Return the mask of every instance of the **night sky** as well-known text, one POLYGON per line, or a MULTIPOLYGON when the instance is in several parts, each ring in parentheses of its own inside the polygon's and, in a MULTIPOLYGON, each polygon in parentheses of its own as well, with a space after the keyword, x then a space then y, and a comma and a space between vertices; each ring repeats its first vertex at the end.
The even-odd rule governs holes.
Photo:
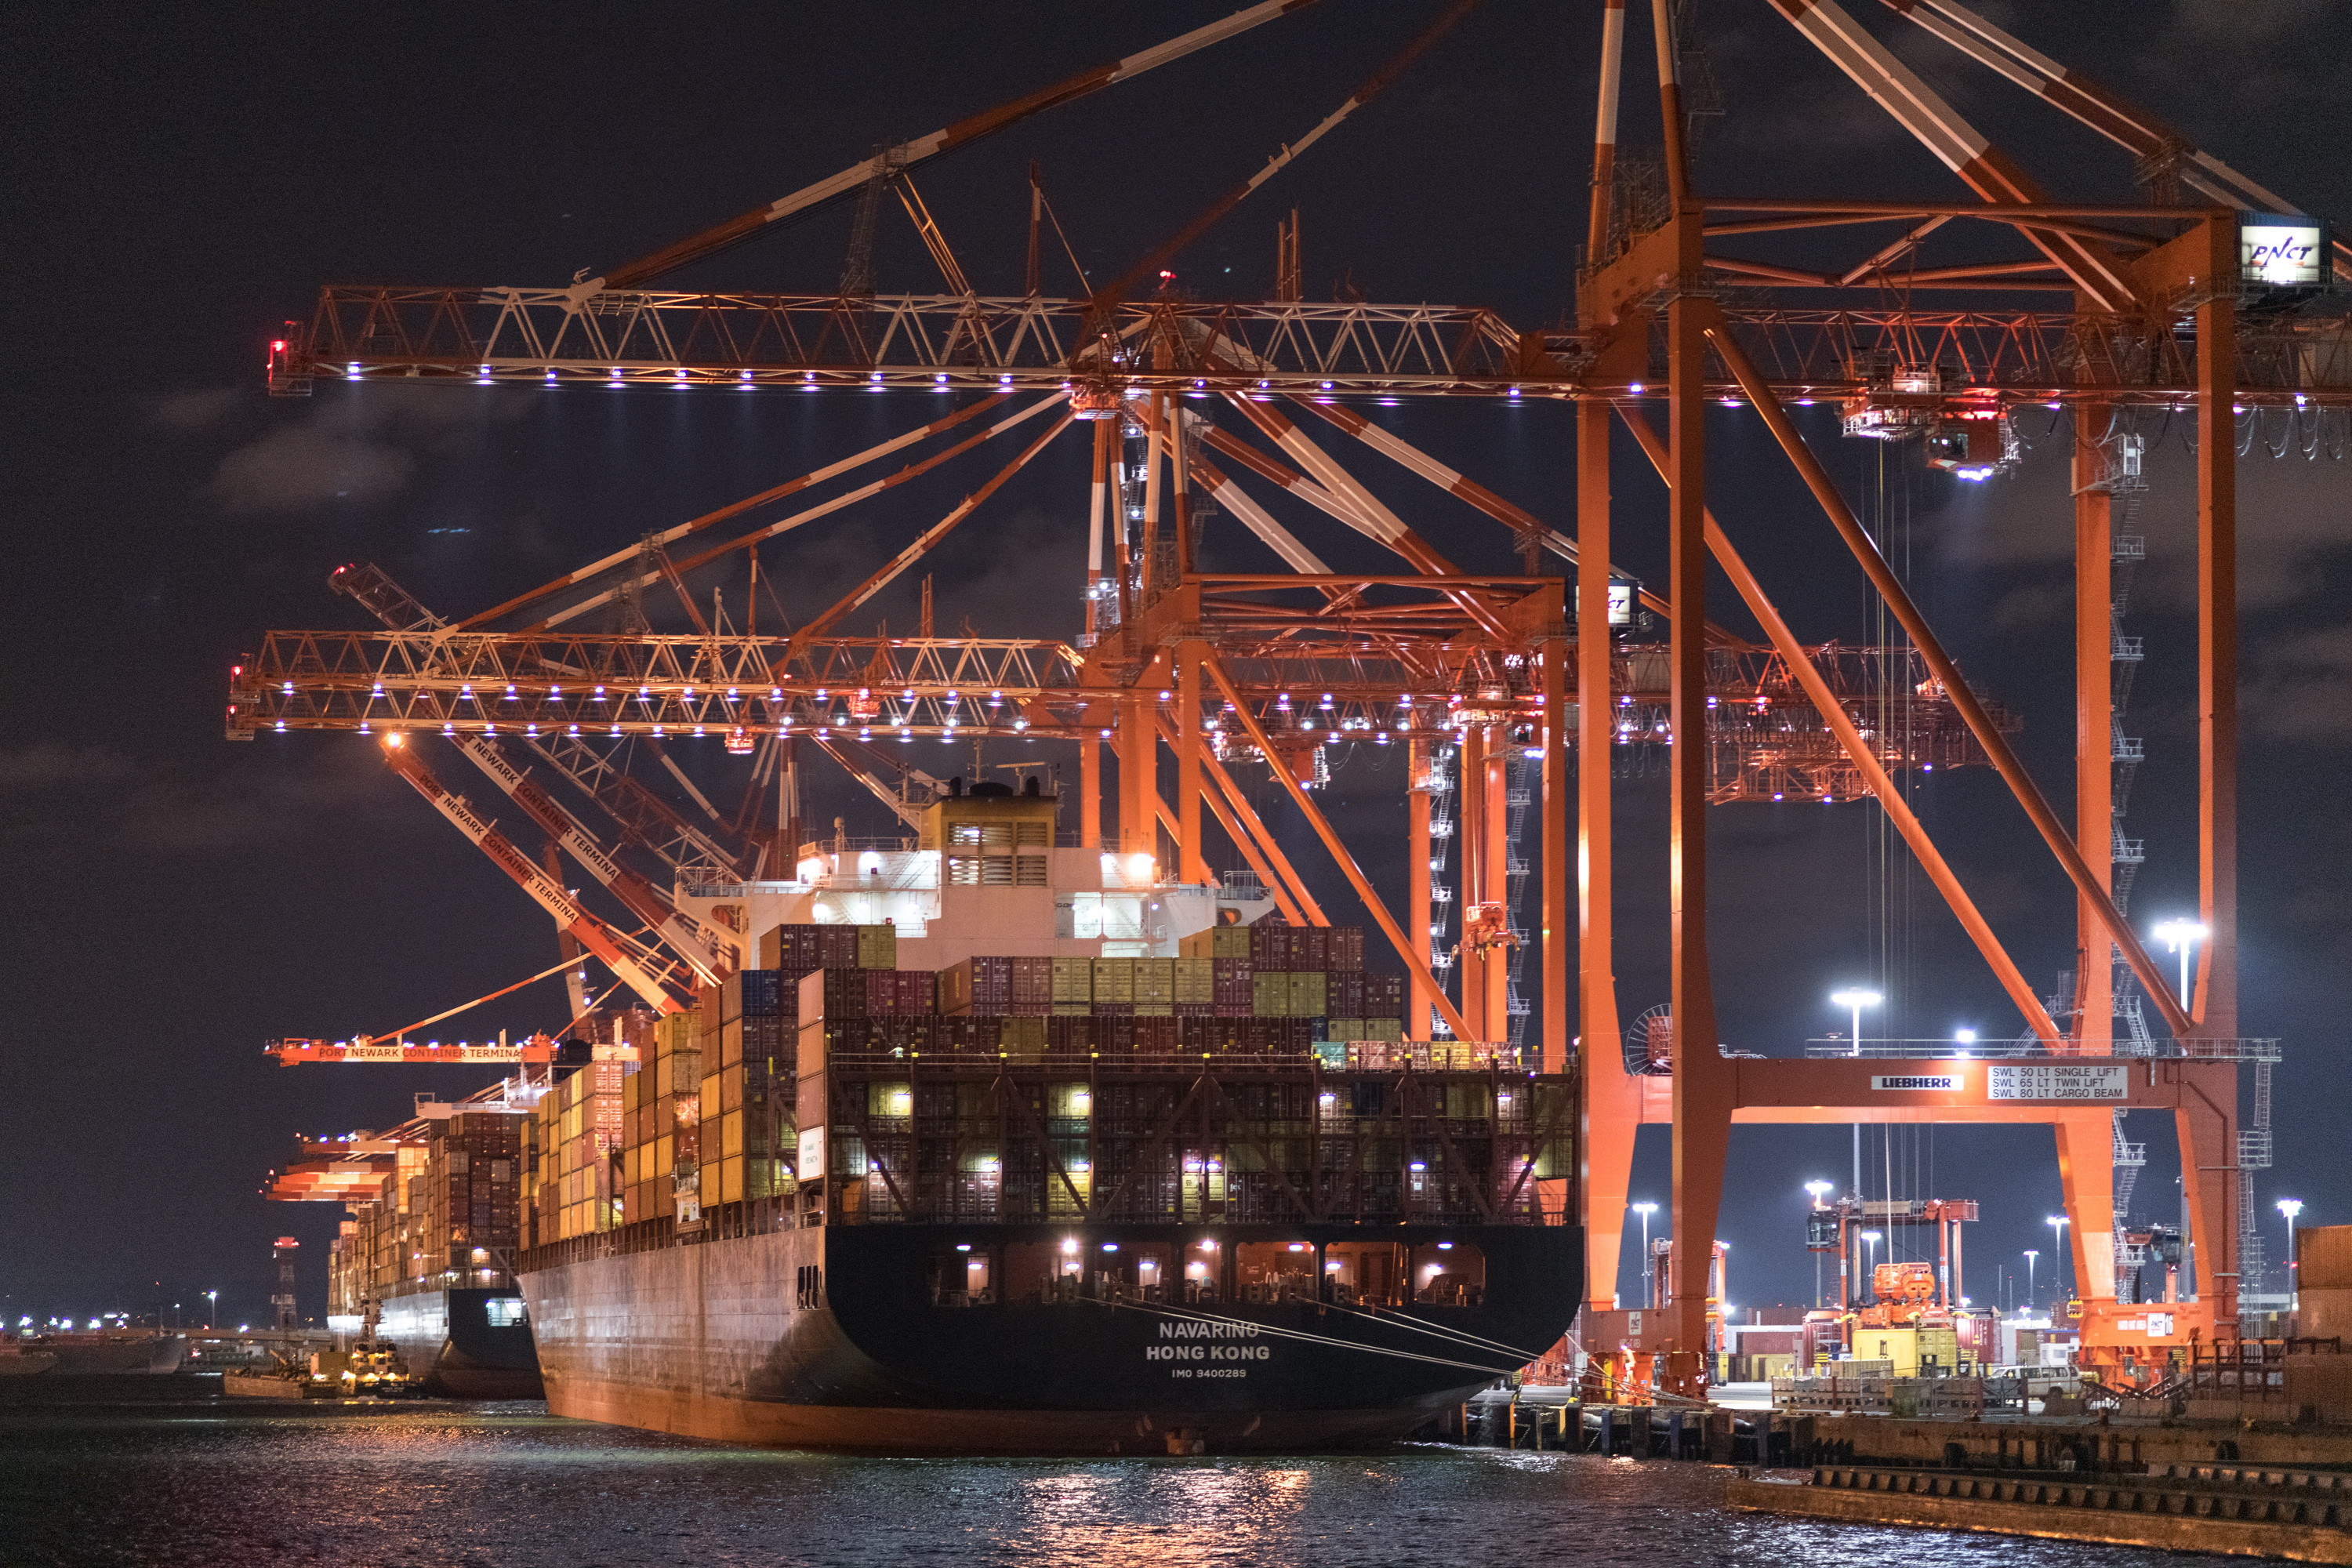
MULTIPOLYGON (((147 1310, 218 1289, 225 1318, 259 1311, 270 1238, 302 1239, 304 1313, 320 1313, 331 1205, 266 1205, 256 1194, 295 1135, 397 1123, 417 1092, 462 1096, 488 1072, 274 1068, 265 1037, 382 1031, 514 981, 555 961, 548 921, 352 735, 222 740, 226 668, 267 627, 366 624, 323 580, 343 562, 373 561, 444 614, 465 615, 634 540, 941 413, 947 399, 321 385, 307 402, 264 396, 266 342, 326 282, 551 285, 635 258, 909 137, 1223 15, 1237 0, 1121 7, 1057 2, 1010 7, 871 4, 852 7, 10 7, 0 26, 9 199, 5 688, 16 718, 0 742, 0 1314, 147 1310)), ((1380 99, 1173 261, 1179 286, 1209 299, 1269 293, 1276 216, 1302 213, 1307 296, 1486 304, 1527 328, 1565 320, 1584 225, 1600 6, 1493 0, 1380 99)), ((2242 464, 2243 1029, 2285 1041, 2275 1088, 2278 1168, 2257 1178, 2275 1260, 2278 1194, 2303 1196, 2307 1224, 2352 1220, 2341 1118, 2352 1096, 2340 1002, 2352 955, 2343 772, 2352 734, 2352 468, 2256 451, 2242 464)), ((1423 25, 1433 6, 1331 0, 919 170, 915 180, 981 291, 1020 291, 1030 160, 1094 279, 1113 276, 1318 121, 1423 25)), ((1712 932, 1723 1039, 1776 1055, 1843 1025, 1826 993, 1862 981, 1890 995, 1869 1034, 2015 1036, 2021 1023, 1922 878, 1874 858, 1875 807, 1811 803, 1717 809, 1712 932)), ((2030 421, 2021 470, 1969 488, 1821 419, 1807 429, 1971 677, 2023 717, 2022 753, 2063 813, 2071 785, 2069 432, 2030 421)), ((2312 211, 2352 221, 2352 14, 2322 0, 1989 8, 2042 49, 2148 104, 2201 145, 2312 211)), ((1961 187, 1763 5, 1703 0, 1696 9, 1726 112, 1705 122, 1696 180, 1707 192, 1959 199, 1961 187)), ((2137 520, 2149 551, 2125 629, 2147 640, 2126 727, 2147 744, 2127 829, 2148 847, 2131 915, 2140 928, 2195 907, 2192 459, 2178 426, 2158 436, 2137 520)), ((940 626, 1061 636, 1079 628, 1087 447, 1066 437, 935 556, 940 626)), ((1867 641, 1874 619, 1863 582, 1750 411, 1716 410, 1708 426, 1711 501, 1803 639, 1867 641)), ((2071 895, 1988 769, 1927 784, 1921 813, 2038 988, 2074 962, 2071 895)), ((1894 1194, 1979 1198, 1968 1289, 1980 1302, 2046 1230, 2060 1194, 2047 1131, 1947 1131, 1893 1142, 1894 1194)), ((1843 1130, 1742 1130, 1721 1222, 1739 1305, 1809 1297, 1801 1184, 1845 1171, 1843 1130)), ((2137 200, 2126 155, 1861 0, 1850 7, 2064 199, 2137 200)), ((1374 410, 1382 423, 1559 526, 1573 524, 1569 410, 1462 403, 1374 410)), ((812 615, 995 468, 986 454, 802 535, 767 559, 796 618, 812 615)), ((1666 996, 1663 776, 1620 781, 1620 1008, 1627 1019, 1666 996)), ((823 292, 839 279, 851 219, 841 207, 665 281, 823 292)), ((1402 899, 1401 747, 1341 763, 1328 804, 1391 902, 1402 899)), ((1359 448, 1349 466, 1466 570, 1514 570, 1506 531, 1359 448)), ((1619 443, 1620 563, 1663 584, 1662 494, 1628 441, 1619 443)), ((931 292, 936 275, 893 202, 880 225, 877 287, 931 292)), ((562 1020, 553 981, 426 1033, 524 1031, 562 1020)), ((1337 920, 1355 914, 1338 874, 1261 776, 1257 791, 1337 920)), ((1657 142, 1645 6, 1628 37, 1627 147, 1657 142)), ((2139 1215, 2178 1213, 2169 1129, 2147 1116, 2139 1215)), ((808 816, 887 832, 872 799, 832 776, 814 785, 808 816)), ((1343 570, 1378 563, 1353 534, 1277 505, 1277 513, 1343 570)), ((1228 519, 1202 544, 1204 566, 1265 568, 1272 559, 1228 519)), ((1634 1195, 1667 1200, 1664 1129, 1645 1133, 1634 1195)), ((711 742, 697 776, 731 804, 745 770, 711 742)), ((923 742, 912 759, 935 774, 971 771, 970 749, 923 742)), ((873 608, 911 628, 912 575, 873 608)), ((443 777, 481 798, 472 770, 440 753, 443 777)), ((1045 289, 1073 289, 1050 239, 1045 289)), ((1713 613, 1746 627, 1719 578, 1713 613)))

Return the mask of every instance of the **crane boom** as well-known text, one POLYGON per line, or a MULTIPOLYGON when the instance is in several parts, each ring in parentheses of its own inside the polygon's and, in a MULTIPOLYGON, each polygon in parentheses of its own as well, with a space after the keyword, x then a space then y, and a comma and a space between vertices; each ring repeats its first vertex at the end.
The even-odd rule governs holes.
POLYGON ((384 754, 388 764, 469 838, 553 918, 559 926, 623 979, 649 1005, 665 1014, 683 1010, 676 997, 596 917, 580 906, 556 880, 473 811, 465 800, 446 790, 397 733, 385 736, 384 754))
POLYGON ((525 811, 536 824, 688 963, 703 984, 718 984, 734 964, 703 931, 678 914, 670 900, 643 877, 614 859, 567 809, 501 752, 494 740, 475 733, 452 736, 452 742, 525 811))
MULTIPOLYGON (((568 737, 554 742, 529 736, 522 742, 543 762, 596 801, 619 826, 624 837, 678 872, 691 855, 732 875, 740 871, 735 857, 710 836, 693 825, 666 802, 579 741, 568 737)), ((331 590, 353 599, 392 631, 455 635, 460 630, 428 609, 373 563, 352 563, 337 569, 328 578, 331 590)))
POLYGON ((870 182, 965 145, 1028 117, 1152 69, 1311 4, 1315 0, 1266 0, 1155 47, 1078 74, 1010 102, 883 151, 826 178, 577 286, 583 297, 604 289, 635 289, 685 264, 730 247, 785 219, 814 211, 863 189, 870 182))

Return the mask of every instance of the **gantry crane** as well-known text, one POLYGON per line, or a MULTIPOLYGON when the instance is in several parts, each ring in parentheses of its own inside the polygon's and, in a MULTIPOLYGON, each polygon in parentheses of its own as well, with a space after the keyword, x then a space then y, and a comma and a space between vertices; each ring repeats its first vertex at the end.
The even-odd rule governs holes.
MULTIPOLYGON (((2234 885, 2234 418, 2338 419, 2352 404, 2352 331, 2308 301, 2352 267, 2321 226, 1948 0, 1894 8, 2153 161, 2152 200, 2060 203, 1832 0, 1769 4, 1955 174, 1975 200, 1707 195, 1695 188, 1670 5, 1654 0, 1662 144, 1655 187, 1617 149, 1624 9, 1607 0, 1589 237, 1573 326, 1530 331, 1465 306, 1199 300, 1134 286, 1202 220, 1084 298, 983 297, 951 266, 947 294, 660 290, 662 276, 821 201, 895 178, 962 129, 891 153, 605 276, 549 289, 332 288, 271 347, 271 390, 299 395, 321 378, 767 390, 892 389, 973 399, 876 447, 688 522, 446 628, 272 635, 234 682, 230 733, 319 728, 549 740, 1009 734, 1076 743, 1083 843, 1103 843, 1103 742, 1115 752, 1117 847, 1202 879, 1203 803, 1291 911, 1319 919, 1311 893, 1233 782, 1234 765, 1262 763, 1321 839, 1413 974, 1415 1000, 1464 1035, 1488 1037, 1503 1003, 1492 967, 1465 954, 1458 1006, 1429 964, 1427 881, 1416 870, 1407 923, 1392 917, 1312 798, 1318 755, 1333 742, 1406 746, 1414 867, 1426 864, 1433 759, 1459 754, 1465 906, 1503 884, 1502 754, 1520 744, 1542 757, 1543 1064, 1583 1077, 1591 1306, 1606 1306, 1635 1124, 1669 1121, 1676 1144, 1675 1237, 1711 1237, 1732 1120, 2029 1121, 2057 1127, 2080 1278, 2095 1283, 2113 1105, 2171 1110, 2181 1125, 2202 1257, 2228 1257, 2237 1061, 2275 1047, 2238 1036, 2234 885), (2105 802, 2084 789, 2070 830, 2016 758, 2005 716, 1974 691, 1845 502, 1790 410, 1830 403, 1847 436, 1927 442, 1932 463, 1972 482, 2010 471, 2021 409, 2073 409, 2079 473, 2099 467, 2092 429, 2113 410, 2193 408, 2200 474, 2200 905, 2210 932, 2193 994, 2176 1000, 2114 903, 2105 802), (2027 1022, 2032 1062, 1889 1074, 1875 1061, 1718 1058, 1705 937, 1706 805, 1814 793, 1879 800, 2027 1022), (1066 430, 1095 432, 1084 641, 857 637, 841 625, 1066 430), (2085 946, 2116 950, 2157 1004, 2170 1039, 2143 1065, 2118 1065, 2113 1043, 2053 1021, 1903 797, 1906 772, 1980 762, 1996 769, 2074 890, 2085 946), (792 637, 564 630, 638 591, 844 511, 1016 429, 1027 444, 978 491, 792 637), (1906 637, 1894 655, 1799 642, 1704 495, 1704 413, 1710 401, 1755 411, 1906 637), (1609 769, 1587 763, 1629 745, 1663 754, 1673 840, 1669 1074, 1629 1075, 1616 1050, 1609 769), (1360 405, 1413 395, 1572 404, 1579 460, 1575 527, 1557 531, 1381 429, 1360 405), (1331 423, 1572 568, 1572 578, 1464 574, 1305 434, 1300 416, 1331 423), (1608 629, 1633 613, 1633 584, 1611 567, 1610 430, 1622 418, 1669 489, 1670 579, 1638 602, 1666 628, 1662 645, 1608 629), (1233 482, 1244 470, 1383 546, 1400 571, 1335 572, 1233 482), (1255 574, 1199 572, 1195 507, 1212 499, 1251 528, 1288 570, 1255 574), (692 535, 950 435, 932 455, 716 544, 670 553, 692 535), (1755 647, 1708 622, 1704 587, 1711 557, 1767 635, 1755 647), (2056 1058, 2119 1095, 2089 1109, 2033 1076, 2056 1058), (1885 682, 1913 695, 1916 728, 1892 735, 1863 716, 1885 682), (1802 253, 1811 238, 1890 227, 1839 266, 1802 253), (2252 213, 2165 199, 2172 178, 2252 213), (1173 807, 1154 783, 1162 740, 1178 760, 1173 807), (1236 417, 1219 428, 1196 406, 1213 398, 1236 417), (1824 291, 1821 308, 1782 303, 1790 289, 1824 291)), ((2074 492, 2085 606, 2079 726, 2105 768, 2106 492, 2092 481, 2074 492)), ((1653 1351, 1685 1393, 1701 1383, 1707 1249, 1675 1255, 1653 1351)), ((963 124, 984 129, 1069 97, 1067 83, 963 124)), ((2214 1269, 2204 1331, 2231 1321, 2232 1279, 2214 1269)), ((1385 86, 1462 8, 1454 5, 1367 86, 1385 86)))

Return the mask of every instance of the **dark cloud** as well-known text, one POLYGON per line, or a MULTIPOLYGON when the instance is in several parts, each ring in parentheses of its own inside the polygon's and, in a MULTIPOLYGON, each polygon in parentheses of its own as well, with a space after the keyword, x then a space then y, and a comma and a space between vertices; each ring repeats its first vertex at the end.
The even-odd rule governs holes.
POLYGON ((132 766, 127 758, 101 747, 79 747, 51 742, 37 742, 26 746, 0 752, 0 791, 25 792, 63 786, 108 783, 128 775, 132 766))
POLYGON ((180 388, 154 399, 149 413, 153 424, 176 432, 195 433, 217 426, 234 416, 248 397, 247 389, 233 386, 180 388))
POLYGON ((2336 626, 2305 632, 2260 650, 2245 680, 2241 710, 2249 729, 2258 735, 2277 739, 2338 743, 2352 740, 2352 628, 2336 626))
POLYGON ((293 511, 339 499, 364 499, 394 492, 406 486, 415 468, 415 454, 404 447, 310 426, 295 426, 277 430, 224 458, 213 481, 212 495, 231 512, 293 511))
POLYGON ((451 397, 448 388, 372 387, 364 398, 321 397, 248 443, 225 455, 208 488, 215 501, 232 513, 298 512, 335 500, 362 501, 401 492, 409 485, 423 459, 453 455, 475 447, 489 427, 520 416, 526 405, 518 399, 451 397))

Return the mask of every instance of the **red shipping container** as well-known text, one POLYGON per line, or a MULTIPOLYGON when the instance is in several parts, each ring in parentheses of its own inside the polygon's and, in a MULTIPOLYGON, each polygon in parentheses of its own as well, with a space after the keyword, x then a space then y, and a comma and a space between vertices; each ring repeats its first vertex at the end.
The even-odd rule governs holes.
POLYGON ((1328 969, 1328 929, 1323 927, 1310 926, 1297 930, 1296 936, 1297 945, 1295 949, 1296 969, 1299 972, 1318 972, 1328 969))
POLYGON ((1011 960, 1011 1005, 1017 1012, 1028 1016, 1032 1008, 1049 1009, 1053 1000, 1053 962, 1051 958, 1017 957, 1011 960))
POLYGON ((1365 933, 1361 926, 1335 926, 1328 929, 1327 968, 1335 972, 1361 971, 1365 961, 1365 933))
POLYGON ((1365 1002, 1367 991, 1364 975, 1360 973, 1332 972, 1327 975, 1326 1016, 1348 1018, 1359 1018, 1368 1016, 1365 1002))
POLYGON ((1213 959, 1213 1001, 1216 1005, 1249 1008, 1254 1001, 1254 965, 1251 960, 1230 958, 1213 959))

